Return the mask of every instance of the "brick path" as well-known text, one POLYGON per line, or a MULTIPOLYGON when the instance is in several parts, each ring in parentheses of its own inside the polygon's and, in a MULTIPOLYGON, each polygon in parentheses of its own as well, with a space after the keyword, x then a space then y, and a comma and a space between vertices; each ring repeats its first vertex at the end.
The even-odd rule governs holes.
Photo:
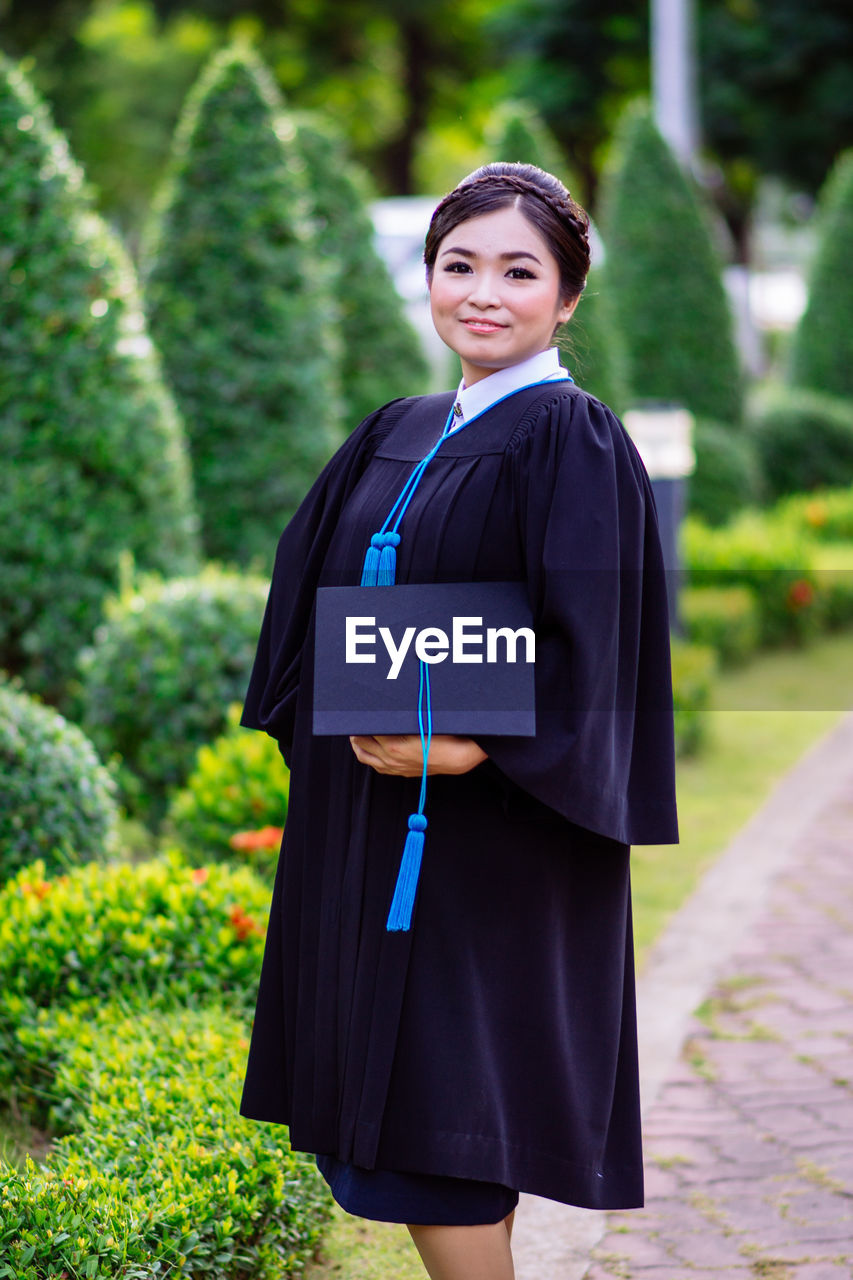
POLYGON ((850 1280, 853 1275, 853 760, 848 786, 797 839, 791 859, 772 887, 764 907, 723 968, 717 982, 691 1022, 680 1061, 672 1068, 645 1119, 646 1209, 608 1215, 607 1228, 583 1274, 589 1280, 850 1280))

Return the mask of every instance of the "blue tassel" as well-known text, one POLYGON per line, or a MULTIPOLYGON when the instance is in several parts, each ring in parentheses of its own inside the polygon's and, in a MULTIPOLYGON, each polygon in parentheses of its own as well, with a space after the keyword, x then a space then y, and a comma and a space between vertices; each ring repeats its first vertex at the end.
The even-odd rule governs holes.
POLYGON ((396 577, 396 547, 400 542, 400 534, 389 532, 384 535, 384 544, 381 549, 378 568, 377 585, 394 585, 396 577))
POLYGON ((406 931, 410 928, 412 912, 417 888, 424 844, 424 834, 427 824, 426 818, 421 813, 411 814, 408 820, 409 830, 406 839, 394 894, 386 924, 386 931, 406 931))
POLYGON ((366 553, 362 571, 361 586, 376 586, 377 582, 381 548, 384 542, 384 535, 377 533, 372 535, 369 547, 366 553))

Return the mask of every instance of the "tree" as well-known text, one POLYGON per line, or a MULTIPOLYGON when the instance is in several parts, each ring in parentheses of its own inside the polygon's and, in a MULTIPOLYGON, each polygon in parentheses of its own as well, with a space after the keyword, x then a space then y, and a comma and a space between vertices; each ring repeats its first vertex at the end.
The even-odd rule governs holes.
POLYGON ((301 114, 297 119, 297 144, 305 160, 315 228, 334 273, 332 285, 342 337, 341 382, 346 421, 351 427, 380 405, 396 397, 421 393, 427 389, 428 370, 417 334, 410 325, 387 268, 374 248, 374 229, 365 205, 371 194, 365 175, 349 163, 340 140, 320 118, 301 114))
POLYGON ((490 24, 509 67, 510 77, 518 96, 534 105, 576 168, 588 201, 595 199, 601 162, 614 123, 627 98, 649 91, 649 29, 647 0, 514 0, 500 7, 490 24))
MULTIPOLYGON (((697 0, 697 35, 701 124, 706 153, 706 181, 736 240, 739 260, 748 261, 749 215, 760 175, 771 174, 814 194, 837 151, 853 143, 853 100, 847 88, 853 56, 853 7, 841 0, 697 0)), ((575 157, 592 203, 609 134, 627 100, 649 90, 649 0, 510 0, 498 10, 492 24, 516 93, 534 103, 566 151, 575 157)))
POLYGON ((0 205, 3 209, 0 287, 0 447, 4 460, 0 494, 0 665, 23 676, 31 687, 54 699, 62 698, 78 652, 99 622, 103 598, 117 585, 122 554, 129 550, 141 566, 165 572, 190 571, 196 564, 195 522, 183 432, 145 328, 133 268, 117 237, 94 212, 92 193, 43 103, 22 73, 0 58, 0 205))
POLYGON ((629 105, 617 129, 610 161, 602 181, 600 224, 606 250, 605 285, 627 352, 628 380, 633 398, 679 401, 699 416, 737 425, 742 413, 742 376, 734 343, 732 320, 721 276, 722 265, 715 250, 709 219, 692 179, 683 172, 655 126, 645 99, 629 105))
POLYGON ((492 114, 485 132, 485 140, 492 158, 496 159, 533 164, 556 175, 570 190, 574 198, 580 200, 578 179, 569 160, 562 151, 556 139, 533 107, 522 101, 509 100, 501 104, 492 114))
POLYGON ((825 183, 820 199, 818 248, 810 273, 808 304, 793 338, 790 359, 789 381, 798 386, 807 387, 835 396, 853 398, 853 286, 849 267, 853 259, 853 148, 838 157, 825 183))
POLYGON ((311 232, 303 161, 297 151, 294 122, 284 113, 277 90, 258 57, 245 48, 231 47, 214 56, 191 92, 176 133, 170 166, 143 237, 144 292, 152 330, 163 352, 164 365, 187 424, 207 555, 233 562, 269 561, 276 537, 339 440, 338 355, 334 331, 335 312, 321 272, 322 251, 311 232))

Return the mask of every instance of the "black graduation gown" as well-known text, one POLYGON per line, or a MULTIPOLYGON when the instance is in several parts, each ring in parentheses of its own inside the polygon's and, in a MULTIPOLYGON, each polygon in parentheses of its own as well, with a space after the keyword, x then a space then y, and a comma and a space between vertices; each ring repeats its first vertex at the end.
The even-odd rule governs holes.
POLYGON ((392 402, 363 421, 331 460, 282 535, 242 722, 274 735, 291 770, 289 811, 276 876, 241 1110, 246 1117, 289 1124, 292 1147, 375 1168, 482 1179, 580 1206, 615 1209, 643 1203, 628 845, 677 840, 666 592, 653 500, 643 464, 620 422, 604 404, 565 381, 521 390, 448 439, 428 468, 401 526, 397 582, 520 580, 527 582, 537 633, 535 738, 480 738, 490 758, 465 775, 429 777, 425 850, 411 930, 392 934, 384 927, 419 781, 384 776, 357 762, 347 738, 312 736, 313 604, 317 585, 358 584, 365 550, 413 467, 437 439, 453 400, 450 393, 392 402))

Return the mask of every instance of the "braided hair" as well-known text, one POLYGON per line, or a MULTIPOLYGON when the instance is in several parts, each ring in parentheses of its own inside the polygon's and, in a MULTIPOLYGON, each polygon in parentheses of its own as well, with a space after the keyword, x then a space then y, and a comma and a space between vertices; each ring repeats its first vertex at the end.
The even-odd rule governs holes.
POLYGON ((567 299, 574 299, 583 292, 590 264, 589 217, 558 178, 531 164, 495 162, 481 167, 465 178, 438 205, 433 214, 425 241, 424 260, 430 283, 440 243, 456 227, 465 221, 515 204, 543 237, 559 266, 562 289, 567 299))

